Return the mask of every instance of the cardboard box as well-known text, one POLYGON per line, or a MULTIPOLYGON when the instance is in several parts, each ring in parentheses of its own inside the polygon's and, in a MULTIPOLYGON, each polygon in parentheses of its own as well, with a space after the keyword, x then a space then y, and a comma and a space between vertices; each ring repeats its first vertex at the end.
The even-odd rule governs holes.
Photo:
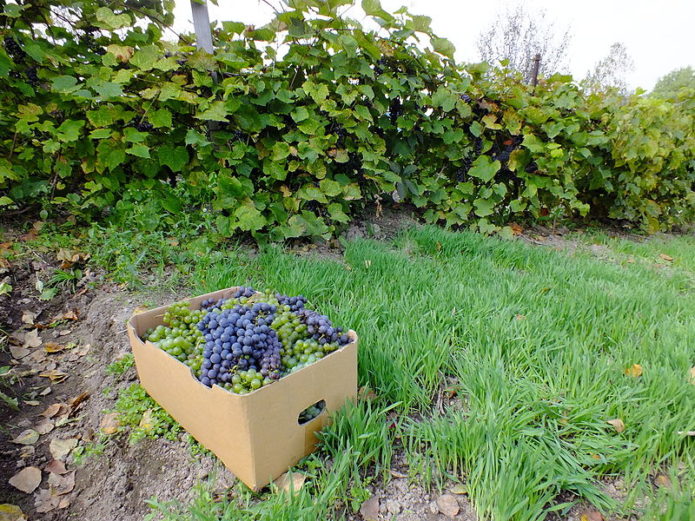
MULTIPOLYGON (((210 388, 199 382, 188 367, 150 342, 141 339, 147 330, 163 323, 166 306, 135 315, 128 321, 127 328, 138 374, 142 385, 152 398, 156 401, 200 443, 215 454, 236 476, 252 489, 258 490, 281 475, 302 458, 314 451, 316 442, 315 433, 323 428, 332 412, 340 408, 347 400, 355 398, 357 391, 357 336, 353 330, 349 332, 352 342, 312 364, 248 394, 237 395, 215 385, 210 388), (320 415, 304 424, 299 424, 299 412, 323 400, 326 406, 320 415)), ((237 288, 230 288, 188 299, 191 309, 198 309, 204 299, 230 297, 237 288)))

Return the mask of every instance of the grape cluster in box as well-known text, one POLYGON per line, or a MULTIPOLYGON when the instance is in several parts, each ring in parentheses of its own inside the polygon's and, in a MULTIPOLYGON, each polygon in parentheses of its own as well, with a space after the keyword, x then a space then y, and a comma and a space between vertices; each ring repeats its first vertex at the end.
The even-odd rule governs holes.
POLYGON ((204 446, 216 454, 233 473, 253 489, 258 489, 287 470, 293 464, 314 450, 316 441, 315 433, 329 421, 329 414, 357 395, 357 335, 333 325, 327 317, 309 309, 305 297, 289 297, 269 291, 256 291, 251 288, 238 287, 219 291, 135 315, 128 321, 128 331, 141 383, 150 395, 204 446))
POLYGON ((293 297, 241 287, 230 298, 208 299, 202 302, 200 310, 192 310, 180 303, 172 305, 164 317, 164 324, 148 332, 147 339, 191 367, 205 386, 216 384, 238 394, 244 394, 269 384, 286 374, 296 371, 349 343, 348 335, 339 327, 334 327, 327 317, 305 307, 306 298, 302 296, 293 297))

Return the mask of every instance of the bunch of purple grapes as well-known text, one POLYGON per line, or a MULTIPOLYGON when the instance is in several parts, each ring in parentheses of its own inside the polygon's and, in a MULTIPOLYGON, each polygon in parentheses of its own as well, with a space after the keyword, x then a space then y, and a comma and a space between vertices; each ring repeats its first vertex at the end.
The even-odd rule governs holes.
POLYGON ((206 341, 201 368, 200 381, 207 386, 230 383, 236 371, 246 371, 253 369, 263 378, 262 385, 280 377, 280 368, 282 344, 274 330, 270 328, 277 307, 266 302, 258 302, 250 306, 237 305, 232 308, 207 313, 198 325, 206 341))
POLYGON ((306 309, 301 309, 296 313, 307 326, 307 332, 311 338, 317 341, 322 345, 329 343, 337 343, 342 346, 350 342, 348 335, 344 333, 342 328, 338 327, 334 327, 328 317, 312 310, 306 309))
POLYGON ((291 311, 295 313, 303 309, 307 301, 306 297, 302 296, 302 295, 291 297, 277 293, 276 297, 280 305, 285 305, 289 307, 291 311))

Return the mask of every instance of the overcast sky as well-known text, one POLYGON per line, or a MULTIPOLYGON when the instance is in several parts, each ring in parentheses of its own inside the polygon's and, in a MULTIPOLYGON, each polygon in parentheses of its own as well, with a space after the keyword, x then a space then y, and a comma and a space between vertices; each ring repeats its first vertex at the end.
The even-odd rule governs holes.
MULTIPOLYGON (((546 10, 548 19, 559 29, 570 27, 573 37, 569 52, 570 69, 575 77, 582 78, 593 65, 607 54, 612 43, 622 41, 635 62, 635 70, 626 78, 630 86, 651 89, 658 78, 676 68, 695 65, 695 0, 526 0, 522 2, 529 12, 546 10)), ((462 61, 477 61, 479 57, 475 41, 479 33, 494 21, 496 14, 519 4, 519 0, 382 0, 383 7, 392 12, 404 4, 412 14, 428 15, 431 19, 434 32, 451 40, 457 48, 456 58, 462 61)), ((272 18, 272 9, 258 0, 218 0, 218 6, 209 5, 211 20, 225 20, 238 21, 261 26, 272 18)), ((190 0, 176 0, 176 29, 180 31, 192 31, 190 0)), ((361 9, 352 9, 349 16, 360 18, 361 9)))

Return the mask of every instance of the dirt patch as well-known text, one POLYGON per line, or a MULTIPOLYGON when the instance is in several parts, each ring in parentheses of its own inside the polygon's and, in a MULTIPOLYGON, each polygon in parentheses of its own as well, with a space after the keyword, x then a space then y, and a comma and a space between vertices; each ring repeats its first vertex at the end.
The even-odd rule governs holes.
POLYGON ((103 454, 87 458, 82 466, 76 465, 71 456, 63 457, 68 477, 75 470, 74 488, 56 497, 53 505, 47 498, 67 489, 56 487, 61 478, 45 469, 54 456, 52 451, 61 440, 83 446, 95 438, 105 409, 113 408, 115 391, 137 380, 134 369, 119 377, 106 375, 105 366, 129 351, 125 327, 126 320, 140 303, 162 304, 176 300, 177 292, 132 294, 110 284, 92 290, 85 280, 72 292, 63 291, 50 301, 40 301, 34 282, 37 270, 47 268, 29 265, 12 269, 13 291, 7 306, 3 306, 3 329, 11 334, 6 340, 17 355, 27 353, 18 360, 7 351, 3 352, 2 364, 12 364, 12 372, 18 375, 21 384, 11 386, 20 400, 19 412, 6 407, 2 409, 3 432, 0 436, 1 472, 0 491, 3 501, 20 506, 29 519, 55 520, 72 519, 100 521, 106 519, 141 520, 149 509, 145 501, 154 497, 164 501, 190 499, 194 483, 209 478, 230 486, 234 479, 213 457, 206 455, 193 456, 189 445, 182 435, 179 441, 146 440, 132 446, 121 436, 107 443, 103 454), (26 494, 9 485, 8 479, 25 467, 35 467, 42 470, 42 482, 33 494, 26 494), (21 445, 10 441, 29 428, 42 432, 35 443, 21 445), (47 419, 40 414, 54 404, 64 404, 63 413, 47 419), (26 310, 34 314, 33 324, 27 323, 26 310), (55 381, 40 374, 49 374, 59 375, 55 381), (40 513, 42 504, 51 511, 40 513), (32 341, 24 348, 28 333, 32 341), (47 353, 46 347, 60 351, 47 353), (64 315, 72 318, 54 320, 64 315))

